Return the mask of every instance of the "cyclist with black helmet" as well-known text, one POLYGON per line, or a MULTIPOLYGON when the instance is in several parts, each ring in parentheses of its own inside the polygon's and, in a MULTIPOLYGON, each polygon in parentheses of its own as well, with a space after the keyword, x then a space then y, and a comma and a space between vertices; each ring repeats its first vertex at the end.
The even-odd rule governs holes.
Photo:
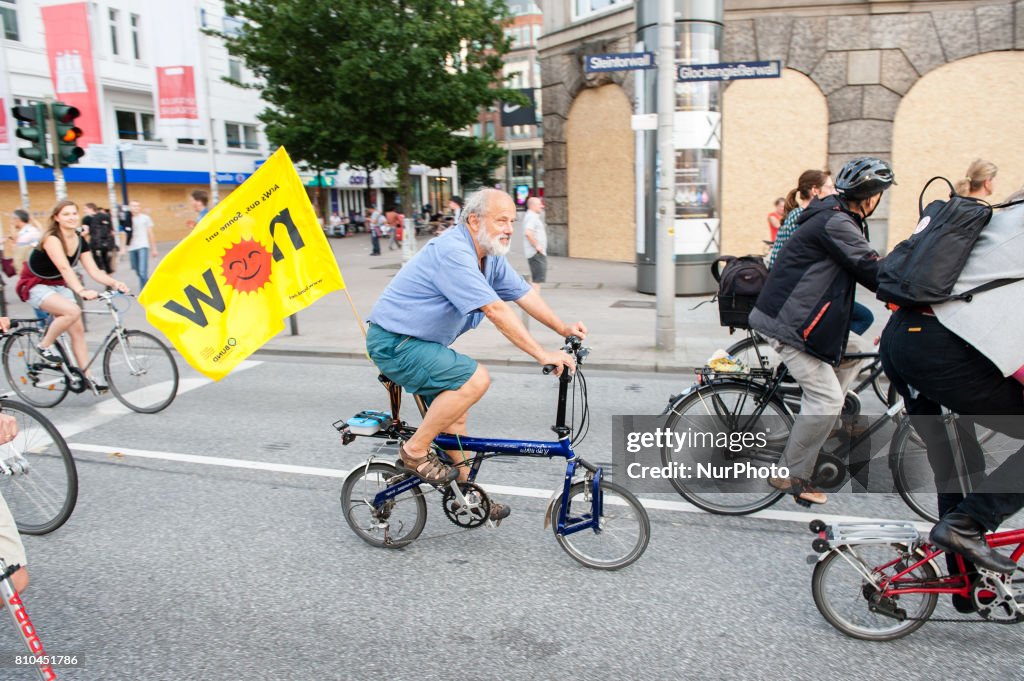
POLYGON ((891 167, 881 159, 866 157, 847 162, 834 180, 838 194, 811 201, 798 220, 799 226, 775 262, 749 319, 751 327, 768 338, 802 389, 800 415, 792 429, 781 463, 789 469, 789 478, 771 478, 768 483, 809 503, 825 503, 826 497, 811 481, 818 453, 838 420, 847 390, 858 372, 860 361, 841 362, 844 352, 866 352, 867 344, 849 330, 857 282, 876 291, 880 256, 869 244, 866 219, 876 210, 883 192, 895 183, 891 167))

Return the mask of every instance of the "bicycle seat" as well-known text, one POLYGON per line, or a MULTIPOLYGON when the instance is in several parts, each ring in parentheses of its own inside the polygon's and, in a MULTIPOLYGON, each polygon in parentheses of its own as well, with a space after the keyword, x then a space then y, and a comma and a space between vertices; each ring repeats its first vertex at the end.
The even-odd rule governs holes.
MULTIPOLYGON (((400 410, 402 398, 402 386, 381 372, 378 376, 378 380, 385 387, 389 394, 392 418, 396 423, 400 422, 400 410)), ((413 395, 422 418, 426 415, 427 406, 423 399, 420 395, 413 395)))

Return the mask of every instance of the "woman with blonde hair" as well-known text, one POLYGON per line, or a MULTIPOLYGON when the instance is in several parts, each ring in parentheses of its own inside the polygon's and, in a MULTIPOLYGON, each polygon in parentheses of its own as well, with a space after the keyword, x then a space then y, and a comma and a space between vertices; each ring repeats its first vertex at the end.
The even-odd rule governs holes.
MULTIPOLYGON (((92 279, 105 286, 127 293, 128 285, 114 279, 95 264, 87 241, 79 235, 80 221, 77 204, 68 200, 61 200, 54 206, 39 244, 30 254, 18 282, 17 291, 22 300, 52 315, 53 319, 36 351, 41 360, 52 365, 59 365, 62 361, 61 355, 52 349, 52 345, 62 333, 66 332, 70 335, 72 351, 80 367, 88 366, 88 355, 81 309, 75 299, 75 293, 85 301, 97 298, 97 291, 86 288, 74 271, 75 264, 80 263, 92 279)), ((87 369, 86 376, 98 394, 108 388, 92 376, 87 369)))
POLYGON ((970 198, 983 199, 992 195, 994 190, 994 182, 998 169, 996 165, 983 159, 976 159, 969 165, 965 177, 956 183, 955 190, 957 194, 970 198))

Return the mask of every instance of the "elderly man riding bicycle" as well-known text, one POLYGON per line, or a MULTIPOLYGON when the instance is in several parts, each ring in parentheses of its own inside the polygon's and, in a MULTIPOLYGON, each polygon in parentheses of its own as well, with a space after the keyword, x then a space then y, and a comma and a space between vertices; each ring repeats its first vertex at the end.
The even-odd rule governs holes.
MULTIPOLYGON (((515 345, 543 365, 556 365, 555 373, 576 368, 573 357, 559 350, 548 351, 532 336, 507 302, 514 301, 529 315, 561 336, 585 337, 587 331, 583 323, 565 324, 536 291, 513 269, 504 256, 508 253, 516 214, 515 203, 507 193, 487 188, 469 197, 457 226, 426 245, 392 280, 370 313, 367 353, 385 375, 411 393, 422 397, 430 404, 420 428, 399 448, 403 467, 429 483, 440 484, 468 477, 468 468, 460 465, 465 459, 459 451, 448 452, 456 467, 443 464, 431 450, 432 441, 441 432, 465 435, 468 410, 483 396, 490 384, 488 371, 474 360, 447 347, 460 335, 478 326, 485 316, 515 345)), ((509 506, 491 503, 491 518, 497 521, 509 515, 509 506)))

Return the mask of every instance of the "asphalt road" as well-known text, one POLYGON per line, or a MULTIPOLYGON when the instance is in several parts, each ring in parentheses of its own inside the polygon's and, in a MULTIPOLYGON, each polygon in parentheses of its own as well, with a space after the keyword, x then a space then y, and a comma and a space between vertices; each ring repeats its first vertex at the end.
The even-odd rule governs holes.
MULTIPOLYGON (((367 408, 387 408, 386 396, 368 363, 258 357, 219 383, 209 383, 183 366, 183 391, 167 411, 151 416, 130 413, 112 400, 76 395, 49 412, 73 445, 81 478, 79 504, 68 524, 50 536, 26 538, 32 582, 25 601, 49 653, 82 655, 85 668, 64 670, 60 678, 77 679, 558 679, 747 679, 1016 678, 1021 630, 987 624, 967 626, 933 623, 895 643, 868 643, 844 637, 821 618, 810 597, 810 517, 786 499, 761 517, 720 517, 692 511, 671 495, 648 496, 653 539, 641 560, 620 572, 591 571, 568 558, 542 524, 546 501, 531 490, 556 490, 565 466, 556 460, 497 460, 486 463, 480 481, 515 488, 500 498, 513 506, 513 515, 497 529, 459 530, 446 521, 433 496, 424 535, 404 550, 374 549, 352 534, 338 511, 341 476, 372 453, 364 439, 343 448, 331 423, 367 408)), ((534 370, 494 369, 492 389, 470 418, 473 432, 497 437, 550 438, 556 382, 534 370)), ((610 462, 611 414, 656 414, 688 378, 662 374, 589 372, 592 430, 579 450, 589 461, 610 462)), ((833 495, 827 509, 834 514, 913 519, 894 495, 833 495)), ((20 650, 12 628, 0 625, 0 651, 20 650)), ((33 679, 30 670, 0 669, 0 679, 33 679)), ((943 598, 935 616, 957 616, 943 598)))

